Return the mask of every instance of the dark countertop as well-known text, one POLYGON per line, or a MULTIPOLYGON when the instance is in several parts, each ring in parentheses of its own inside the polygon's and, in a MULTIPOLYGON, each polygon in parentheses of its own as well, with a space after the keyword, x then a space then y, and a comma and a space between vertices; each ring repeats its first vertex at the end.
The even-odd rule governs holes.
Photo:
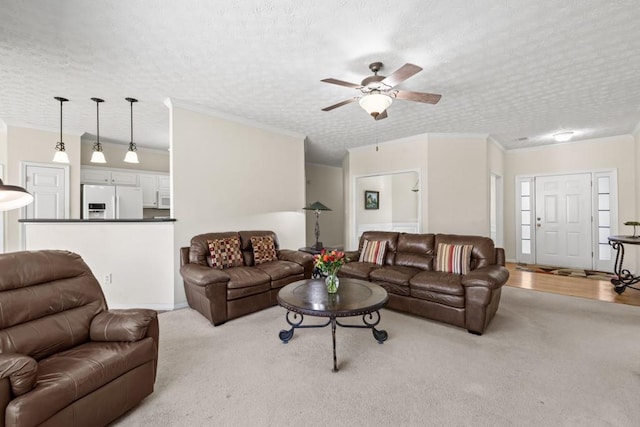
POLYGON ((147 223, 170 222, 174 222, 177 220, 174 218, 144 218, 142 219, 19 219, 18 221, 22 223, 147 223))

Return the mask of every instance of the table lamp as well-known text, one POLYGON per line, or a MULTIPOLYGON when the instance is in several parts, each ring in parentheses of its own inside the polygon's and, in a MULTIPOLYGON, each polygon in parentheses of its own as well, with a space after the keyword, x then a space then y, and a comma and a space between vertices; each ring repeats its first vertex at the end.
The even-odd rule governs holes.
POLYGON ((316 219, 315 230, 315 238, 316 241, 313 249, 320 250, 323 248, 323 243, 319 241, 320 230, 319 223, 319 219, 320 211, 330 211, 332 210, 320 202, 316 200, 316 202, 302 209, 310 210, 314 211, 316 219))

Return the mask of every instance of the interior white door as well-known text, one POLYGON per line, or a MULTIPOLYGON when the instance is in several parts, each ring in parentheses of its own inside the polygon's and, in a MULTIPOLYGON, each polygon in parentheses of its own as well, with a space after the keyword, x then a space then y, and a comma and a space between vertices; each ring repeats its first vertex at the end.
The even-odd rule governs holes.
POLYGON ((543 265, 557 266, 588 269, 592 268, 591 197, 591 174, 566 175, 539 177, 535 177, 536 217, 536 263, 543 265))
POLYGON ((26 184, 26 188, 34 197, 34 202, 26 206, 26 218, 31 219, 61 219, 65 218, 66 177, 64 167, 46 166, 26 165, 25 172, 26 184))

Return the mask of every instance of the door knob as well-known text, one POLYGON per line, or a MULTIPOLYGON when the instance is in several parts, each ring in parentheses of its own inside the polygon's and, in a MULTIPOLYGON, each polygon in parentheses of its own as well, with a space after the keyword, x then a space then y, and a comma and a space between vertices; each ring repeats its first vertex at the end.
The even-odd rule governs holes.
POLYGON ((541 224, 539 223, 535 224, 538 226, 536 227, 541 227, 541 224))

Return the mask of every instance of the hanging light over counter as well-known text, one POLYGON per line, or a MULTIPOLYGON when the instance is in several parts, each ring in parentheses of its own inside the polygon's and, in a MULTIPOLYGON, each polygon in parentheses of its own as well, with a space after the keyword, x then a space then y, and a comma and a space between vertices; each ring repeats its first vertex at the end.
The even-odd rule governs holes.
POLYGON ((133 141, 133 103, 138 102, 138 100, 133 98, 128 97, 124 99, 130 103, 130 121, 131 137, 128 150, 124 158, 124 162, 131 163, 139 163, 137 153, 137 149, 136 145, 133 141))
POLYGON ((99 136, 100 135, 99 128, 99 104, 105 101, 99 98, 91 98, 92 101, 96 102, 97 122, 97 137, 96 141, 93 146, 93 152, 90 161, 92 163, 106 163, 106 159, 103 153, 103 149, 99 136))
POLYGON ((55 149, 55 153, 53 158, 53 162, 62 163, 68 163, 70 162, 67 154, 65 150, 65 145, 63 141, 62 134, 62 108, 63 102, 67 102, 68 99, 61 97, 55 97, 53 98, 60 102, 60 140, 56 144, 55 149))

